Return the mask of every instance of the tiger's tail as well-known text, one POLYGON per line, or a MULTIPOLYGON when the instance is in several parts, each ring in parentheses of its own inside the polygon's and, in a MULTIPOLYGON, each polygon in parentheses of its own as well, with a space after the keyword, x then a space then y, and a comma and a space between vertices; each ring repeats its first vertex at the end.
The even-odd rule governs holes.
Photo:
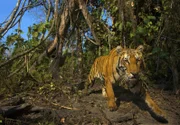
POLYGON ((146 88, 140 83, 138 84, 136 84, 136 86, 130 89, 131 92, 140 96, 143 101, 144 99, 145 104, 146 102, 147 108, 150 110, 148 110, 152 117, 156 119, 156 120, 161 122, 166 123, 168 122, 166 116, 165 112, 159 108, 159 106, 153 101, 146 88))
POLYGON ((156 120, 164 123, 168 123, 165 112, 161 110, 158 106, 152 99, 147 91, 145 91, 145 96, 144 94, 143 98, 148 107, 149 109, 150 107, 150 113, 156 120))

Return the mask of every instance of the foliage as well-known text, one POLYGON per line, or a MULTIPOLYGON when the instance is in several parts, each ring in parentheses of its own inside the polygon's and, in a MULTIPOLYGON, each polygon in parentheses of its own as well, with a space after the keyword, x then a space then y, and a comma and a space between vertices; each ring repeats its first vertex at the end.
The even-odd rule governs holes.
MULTIPOLYGON (((177 11, 180 5, 178 0, 173 1, 165 0, 141 0, 137 1, 131 0, 123 1, 119 2, 118 0, 99 0, 93 1, 88 1, 87 6, 88 11, 92 18, 92 22, 95 32, 101 43, 96 45, 89 41, 87 37, 94 41, 93 36, 82 14, 78 9, 77 15, 71 15, 68 29, 64 38, 66 42, 63 47, 63 56, 66 57, 65 64, 61 67, 59 67, 60 71, 60 80, 57 82, 52 81, 52 77, 49 69, 52 58, 44 57, 42 61, 38 62, 40 56, 46 50, 49 43, 45 42, 37 49, 16 60, 5 67, 1 68, 0 76, 2 89, 3 92, 7 88, 7 92, 15 92, 23 90, 29 90, 34 87, 38 88, 37 91, 43 90, 47 88, 52 89, 50 86, 53 84, 58 85, 66 83, 74 84, 79 82, 80 77, 78 73, 79 66, 78 61, 80 57, 78 47, 78 42, 76 34, 76 29, 79 28, 81 33, 82 50, 83 50, 81 57, 83 61, 82 71, 83 71, 82 81, 86 81, 87 75, 94 60, 99 55, 99 51, 101 51, 101 56, 109 53, 110 49, 118 45, 124 45, 123 40, 126 46, 133 48, 140 44, 144 45, 146 49, 144 55, 146 66, 146 73, 150 80, 157 81, 167 81, 172 82, 173 78, 172 79, 173 66, 177 66, 178 71, 180 67, 178 65, 180 58, 179 43, 180 39, 179 35, 180 23, 179 25, 180 17, 180 11, 177 11)), ((10 58, 24 51, 32 48, 38 45, 40 37, 43 33, 47 34, 54 19, 52 15, 51 21, 41 22, 28 28, 27 39, 22 38, 21 34, 24 32, 20 29, 17 29, 6 38, 6 42, 0 45, 0 62, 6 61, 10 58)), ((54 28, 49 40, 54 39, 56 33, 54 28)), ((62 9, 63 5, 58 7, 62 9)), ((38 1, 34 1, 35 4, 38 1)), ((53 10, 53 5, 51 9, 53 10)))

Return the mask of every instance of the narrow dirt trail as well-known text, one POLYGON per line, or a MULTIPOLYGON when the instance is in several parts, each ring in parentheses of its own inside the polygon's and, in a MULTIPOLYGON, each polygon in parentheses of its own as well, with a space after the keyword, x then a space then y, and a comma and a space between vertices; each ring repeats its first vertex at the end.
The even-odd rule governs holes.
MULTIPOLYGON (((28 113, 26 112, 16 117, 11 118, 17 122, 18 120, 23 121, 22 124, 27 123, 27 125, 50 125, 48 124, 57 125, 161 125, 165 124, 170 125, 180 125, 180 96, 173 95, 171 91, 161 91, 157 89, 150 89, 150 94, 157 104, 167 113, 168 123, 163 123, 159 122, 152 117, 148 111, 144 106, 144 102, 126 90, 118 90, 116 91, 118 107, 118 110, 113 112, 109 111, 107 107, 107 103, 106 98, 103 97, 101 93, 101 89, 93 88, 94 90, 90 95, 80 97, 76 94, 65 94, 59 91, 50 92, 46 96, 42 95, 38 95, 37 93, 32 93, 22 97, 23 103, 30 104, 32 107, 28 113)), ((3 100, 0 100, 0 105, 2 108, 2 104, 3 100)), ((22 125, 19 122, 18 125, 22 125)), ((8 125, 10 124, 5 124, 8 125)))

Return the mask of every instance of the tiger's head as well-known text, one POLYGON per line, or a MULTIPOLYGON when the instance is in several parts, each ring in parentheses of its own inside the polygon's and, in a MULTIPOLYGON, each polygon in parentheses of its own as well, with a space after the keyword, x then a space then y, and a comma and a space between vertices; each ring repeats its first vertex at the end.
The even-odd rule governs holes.
POLYGON ((117 47, 117 52, 119 57, 117 69, 120 74, 123 75, 123 80, 128 81, 132 81, 137 80, 140 72, 143 65, 143 54, 142 54, 144 47, 141 45, 140 45, 135 49, 123 48, 120 46, 117 47))

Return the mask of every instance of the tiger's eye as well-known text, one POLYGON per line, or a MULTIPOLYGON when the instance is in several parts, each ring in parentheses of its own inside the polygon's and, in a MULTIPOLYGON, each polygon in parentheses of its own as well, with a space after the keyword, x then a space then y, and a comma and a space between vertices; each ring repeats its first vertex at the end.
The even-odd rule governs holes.
POLYGON ((127 69, 125 66, 120 66, 120 68, 123 72, 124 71, 127 69))
POLYGON ((128 58, 126 57, 124 57, 124 61, 128 61, 128 58))

